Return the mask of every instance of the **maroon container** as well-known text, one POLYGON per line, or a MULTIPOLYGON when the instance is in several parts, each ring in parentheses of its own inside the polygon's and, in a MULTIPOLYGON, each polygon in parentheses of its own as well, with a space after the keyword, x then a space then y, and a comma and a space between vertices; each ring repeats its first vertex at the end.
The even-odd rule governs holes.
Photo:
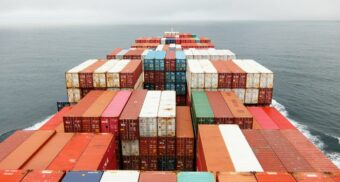
POLYGON ((129 50, 123 57, 123 59, 136 59, 141 60, 141 56, 144 51, 144 49, 137 49, 135 50, 129 50))
POLYGON ((158 169, 157 160, 157 156, 141 156, 140 159, 140 170, 149 170, 154 171, 158 169))
POLYGON ((140 168, 140 157, 138 156, 125 156, 121 157, 123 158, 123 169, 126 170, 139 170, 140 168))
POLYGON ((168 51, 166 52, 165 63, 165 71, 176 71, 176 58, 175 51, 168 51))
POLYGON ((165 85, 163 84, 155 84, 155 90, 165 90, 165 85))
POLYGON ((177 156, 176 159, 176 169, 180 171, 193 171, 194 169, 194 159, 193 157, 185 156, 177 156))
POLYGON ((140 137, 139 141, 140 153, 141 156, 157 156, 157 137, 140 137))
POLYGON ((272 100, 273 90, 272 88, 261 88, 259 89, 258 104, 265 105, 270 105, 272 100))
POLYGON ((142 61, 140 60, 131 60, 120 73, 120 87, 123 88, 134 88, 134 87, 138 80, 142 72, 142 61))
POLYGON ((124 109, 119 119, 119 130, 121 139, 126 140, 134 140, 139 138, 139 114, 143 105, 147 92, 146 90, 135 90, 131 95, 129 100, 124 109))
POLYGON ((232 72, 228 69, 226 62, 227 61, 211 61, 211 62, 214 66, 218 73, 218 88, 232 88, 232 82, 233 76, 232 72))
POLYGON ((225 61, 225 65, 226 64, 228 69, 233 73, 232 86, 232 88, 245 88, 246 86, 246 72, 243 70, 241 68, 231 61, 225 61))
POLYGON ((175 156, 176 154, 176 138, 174 137, 158 137, 158 156, 175 156))
POLYGON ((179 95, 181 96, 176 96, 176 105, 179 106, 185 106, 186 105, 186 101, 187 101, 186 95, 179 95))
POLYGON ((144 71, 144 82, 147 83, 154 83, 154 79, 155 75, 154 77, 154 72, 152 71, 144 71))
POLYGON ((161 71, 154 71, 154 83, 157 84, 164 84, 165 82, 165 72, 161 71))
POLYGON ((228 105, 227 105, 219 91, 206 91, 206 94, 208 98, 210 105, 214 114, 214 119, 217 125, 218 124, 233 124, 234 120, 234 117, 228 107, 228 105))
POLYGON ((99 60, 93 64, 85 69, 79 72, 79 87, 82 88, 93 88, 93 72, 98 68, 107 62, 104 60, 99 60))

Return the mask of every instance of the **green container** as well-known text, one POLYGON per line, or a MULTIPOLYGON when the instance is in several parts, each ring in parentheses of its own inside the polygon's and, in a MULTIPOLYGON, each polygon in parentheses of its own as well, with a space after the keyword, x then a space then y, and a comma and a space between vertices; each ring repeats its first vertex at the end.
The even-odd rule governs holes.
POLYGON ((177 182, 215 182, 215 179, 213 174, 209 172, 179 172, 177 175, 177 182))
POLYGON ((205 92, 203 91, 192 91, 191 96, 191 100, 192 108, 191 106, 193 124, 195 133, 196 136, 197 132, 198 124, 214 124, 214 115, 212 110, 207 96, 205 92))

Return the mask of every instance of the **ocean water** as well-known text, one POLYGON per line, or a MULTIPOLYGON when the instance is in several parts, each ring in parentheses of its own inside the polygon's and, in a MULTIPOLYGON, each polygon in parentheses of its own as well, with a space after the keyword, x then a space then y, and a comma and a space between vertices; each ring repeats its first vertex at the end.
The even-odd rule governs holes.
POLYGON ((292 122, 296 126, 336 164, 340 167, 340 35, 340 21, 311 22, 295 21, 297 22, 227 22, 166 24, 130 25, 67 26, 49 27, 20 27, 12 28, 0 27, 0 118, 1 124, 0 131, 1 139, 3 139, 15 130, 24 128, 33 129, 39 126, 56 112, 56 100, 65 95, 64 72, 74 66, 90 58, 104 58, 107 53, 117 47, 129 48, 136 37, 161 35, 164 31, 168 31, 172 28, 177 31, 190 32, 203 36, 210 37, 217 48, 228 48, 237 54, 238 58, 250 58, 256 60, 275 72, 275 81, 273 105, 289 118, 292 122))

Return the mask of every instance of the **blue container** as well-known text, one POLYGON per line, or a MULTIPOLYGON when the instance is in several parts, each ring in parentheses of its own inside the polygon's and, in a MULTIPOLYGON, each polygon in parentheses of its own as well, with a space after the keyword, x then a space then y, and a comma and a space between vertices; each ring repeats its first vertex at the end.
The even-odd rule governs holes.
POLYGON ((176 79, 175 72, 165 72, 165 82, 168 83, 175 83, 176 81, 176 79))
POLYGON ((99 182, 102 176, 103 172, 95 171, 89 172, 91 171, 70 171, 72 172, 67 172, 63 179, 62 178, 62 182, 95 182, 99 182))
POLYGON ((165 67, 165 65, 164 60, 166 56, 166 52, 164 51, 155 51, 155 70, 158 71, 164 71, 165 67))
POLYGON ((186 95, 186 83, 176 83, 175 88, 176 86, 176 94, 179 95, 186 95))
POLYGON ((155 88, 154 84, 148 83, 144 83, 144 89, 151 90, 155 90, 155 88))
POLYGON ((165 83, 165 90, 175 90, 175 83, 165 83))
POLYGON ((177 175, 177 182, 215 182, 215 179, 213 174, 209 172, 179 172, 177 175))
POLYGON ((195 41, 196 43, 200 43, 200 39, 197 37, 195 37, 195 41))
POLYGON ((176 162, 175 157, 169 157, 163 156, 165 157, 159 157, 158 160, 158 170, 162 171, 166 171, 175 170, 176 168, 176 162))
POLYGON ((175 44, 175 38, 166 38, 166 42, 165 40, 166 44, 175 44))
POLYGON ((176 71, 186 71, 186 57, 184 53, 184 51, 176 51, 176 71))
POLYGON ((70 102, 68 102, 68 100, 66 96, 63 96, 62 98, 57 101, 57 109, 58 111, 62 110, 65 106, 70 106, 70 102))
POLYGON ((176 72, 176 83, 186 83, 186 72, 176 72))
POLYGON ((144 70, 148 71, 152 71, 154 70, 155 62, 156 51, 149 51, 144 60, 144 70))

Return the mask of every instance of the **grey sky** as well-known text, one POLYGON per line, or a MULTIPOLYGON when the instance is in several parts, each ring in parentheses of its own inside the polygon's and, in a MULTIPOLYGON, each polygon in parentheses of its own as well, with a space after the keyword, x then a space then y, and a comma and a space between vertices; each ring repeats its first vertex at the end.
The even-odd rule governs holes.
POLYGON ((191 0, 92 0, 0 0, 0 26, 7 25, 46 24, 55 24, 118 23, 127 23, 163 21, 174 21, 227 20, 227 21, 234 20, 340 20, 340 0, 209 0, 205 1, 191 0))

